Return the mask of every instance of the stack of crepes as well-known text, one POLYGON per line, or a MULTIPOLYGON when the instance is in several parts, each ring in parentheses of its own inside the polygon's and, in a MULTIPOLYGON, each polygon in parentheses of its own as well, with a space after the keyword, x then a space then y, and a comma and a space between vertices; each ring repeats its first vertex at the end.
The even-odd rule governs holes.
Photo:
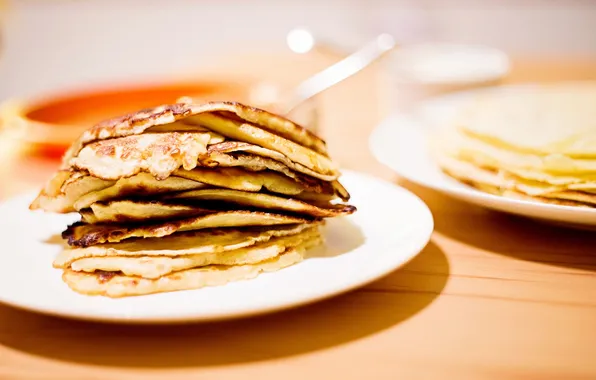
POLYGON ((507 197, 556 204, 586 207, 594 207, 596 203, 596 83, 579 82, 536 85, 488 93, 476 100, 458 116, 454 124, 432 139, 432 149, 441 168, 449 175, 483 191, 507 197))
POLYGON ((83 294, 119 297, 199 288, 253 278, 261 273, 278 270, 302 261, 308 249, 322 243, 320 228, 326 218, 350 214, 356 211, 355 207, 345 204, 351 196, 338 181, 340 173, 328 154, 325 142, 304 128, 283 117, 233 102, 211 102, 197 105, 183 98, 176 103, 145 110, 99 123, 83 133, 66 152, 59 170, 29 207, 59 213, 79 212, 81 220, 69 226, 62 234, 69 246, 55 258, 54 267, 63 269, 63 279, 71 289, 83 294))

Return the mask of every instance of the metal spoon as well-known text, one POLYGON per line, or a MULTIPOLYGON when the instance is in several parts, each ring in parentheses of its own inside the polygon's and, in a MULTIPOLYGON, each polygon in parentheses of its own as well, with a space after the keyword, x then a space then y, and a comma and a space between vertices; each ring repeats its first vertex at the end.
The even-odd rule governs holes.
MULTIPOLYGON (((283 113, 289 113, 309 99, 313 97, 362 70, 380 57, 388 51, 394 48, 396 44, 394 38, 388 34, 380 34, 361 48, 340 61, 328 67, 305 80, 298 85, 293 92, 289 102, 285 102, 283 113)), ((314 37, 310 39, 314 42, 314 37)))

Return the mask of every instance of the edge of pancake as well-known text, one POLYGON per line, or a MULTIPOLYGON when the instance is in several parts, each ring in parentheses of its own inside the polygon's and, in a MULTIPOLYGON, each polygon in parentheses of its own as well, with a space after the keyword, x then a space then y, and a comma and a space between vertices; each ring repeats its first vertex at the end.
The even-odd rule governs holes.
POLYGON ((320 154, 328 157, 326 143, 307 129, 285 118, 254 107, 247 106, 241 103, 228 101, 218 102, 207 102, 199 105, 193 104, 189 98, 180 98, 177 103, 161 105, 156 107, 143 109, 120 116, 101 121, 82 133, 80 137, 74 142, 64 155, 62 165, 66 168, 71 158, 77 155, 83 146, 94 141, 139 134, 151 127, 173 123, 193 115, 209 112, 229 112, 250 123, 311 149, 320 154), (272 122, 268 125, 263 125, 262 118, 268 118, 272 122))
POLYGON ((59 213, 69 213, 75 211, 73 207, 73 200, 70 196, 81 197, 91 192, 99 191, 113 185, 114 181, 108 181, 98 178, 90 176, 88 172, 75 170, 57 170, 38 193, 36 197, 29 205, 29 210, 35 210, 39 209, 59 213), (88 185, 83 193, 79 187, 84 180, 88 185), (74 191, 78 188, 79 191, 74 191))
MULTIPOLYGON (((163 221, 159 223, 143 224, 134 225, 132 224, 123 225, 105 224, 87 224, 79 221, 70 225, 61 234, 62 238, 66 239, 69 246, 85 247, 106 242, 115 242, 134 237, 160 237, 170 235, 184 227, 208 218, 224 217, 228 215, 242 215, 254 217, 263 217, 258 224, 249 224, 229 225, 233 226, 266 225, 273 225, 303 223, 318 220, 314 218, 290 216, 284 214, 255 211, 225 211, 227 212, 216 213, 190 218, 163 221)), ((223 226, 211 226, 202 228, 225 227, 223 226)))
POLYGON ((476 166, 471 163, 459 160, 457 158, 442 156, 438 161, 440 169, 448 176, 462 183, 489 194, 512 199, 534 202, 566 206, 594 208, 595 205, 589 202, 577 200, 582 198, 579 191, 559 191, 537 195, 530 195, 520 190, 519 186, 513 178, 506 178, 493 169, 476 166))
POLYGON ((287 225, 261 227, 257 226, 216 228, 178 232, 165 237, 153 238, 132 238, 122 242, 100 244, 87 247, 74 247, 63 250, 55 258, 53 264, 54 268, 67 268, 71 262, 82 258, 115 256, 128 257, 139 256, 141 251, 143 256, 176 256, 183 252, 184 254, 219 253, 249 247, 256 244, 266 242, 276 237, 285 237, 295 235, 310 229, 318 229, 326 223, 322 221, 287 225), (195 241, 211 238, 208 244, 204 244, 199 248, 194 245, 195 241), (149 245, 149 249, 144 249, 145 245, 149 245), (218 238, 224 240, 218 242, 218 238), (180 245, 183 241, 186 245, 180 245), (172 245, 168 244, 173 241, 172 245))
POLYGON ((214 188, 212 189, 206 189, 192 190, 180 192, 173 195, 164 197, 165 200, 173 199, 177 201, 193 201, 209 203, 210 202, 217 202, 234 204, 244 207, 271 210, 275 212, 284 212, 303 215, 309 215, 312 217, 333 217, 352 214, 358 210, 355 206, 347 204, 336 204, 332 203, 322 204, 312 204, 301 200, 272 193, 258 192, 248 192, 229 189, 214 188))
POLYGON ((162 208, 163 214, 157 216, 152 214, 150 220, 154 221, 167 220, 173 217, 180 218, 187 218, 220 212, 226 210, 203 207, 182 202, 176 203, 165 202, 159 199, 146 200, 144 199, 124 199, 120 200, 99 201, 92 204, 87 208, 79 210, 81 217, 81 221, 88 224, 107 223, 133 223, 148 220, 146 208, 162 208), (121 208, 129 205, 136 207, 135 211, 127 213, 121 208), (107 210, 113 212, 112 220, 106 220, 105 214, 107 210), (115 208, 113 211, 109 210, 109 206, 115 208))
POLYGON ((210 111, 225 111, 230 112, 236 115, 240 118, 269 130, 269 131, 309 148, 323 155, 328 157, 326 143, 324 140, 306 128, 286 118, 259 108, 248 106, 238 102, 223 101, 225 102, 210 102, 210 111), (263 122, 263 118, 267 118, 268 122, 263 122))
POLYGON ((190 269, 171 273, 157 279, 147 279, 139 277, 131 277, 113 272, 87 273, 74 271, 70 269, 63 270, 62 280, 73 290, 83 295, 100 295, 114 298, 177 291, 198 289, 210 286, 220 286, 232 282, 252 279, 263 273, 278 271, 303 261, 306 253, 306 249, 294 248, 281 255, 257 264, 232 266, 210 266, 190 269))
POLYGON ((320 232, 317 228, 312 228, 290 236, 272 238, 266 242, 258 243, 248 247, 220 252, 209 252, 197 254, 188 254, 173 256, 160 256, 156 255, 146 256, 110 256, 83 258, 75 260, 70 263, 70 269, 80 272, 92 273, 98 271, 116 272, 129 276, 135 276, 152 279, 156 279, 174 272, 213 265, 223 265, 227 266, 251 264, 256 264, 273 258, 283 254, 292 248, 318 244, 322 239, 320 232))
POLYGON ((339 181, 339 175, 328 175, 322 174, 310 169, 299 163, 292 161, 282 154, 276 151, 261 147, 250 143, 231 140, 211 145, 207 147, 207 153, 199 158, 199 159, 204 166, 214 167, 218 166, 217 157, 212 160, 211 155, 218 154, 226 154, 233 158, 237 158, 230 153, 252 154, 265 160, 272 160, 286 166, 290 171, 300 173, 305 180, 310 180, 310 177, 330 183, 335 193, 344 201, 348 201, 351 197, 349 192, 339 181), (265 150, 276 157, 275 158, 270 155, 262 155, 265 150))
POLYGON ((226 141, 208 146, 206 154, 199 158, 202 165, 213 167, 218 165, 217 161, 212 159, 211 155, 216 154, 244 153, 253 154, 257 156, 273 160, 283 164, 293 171, 299 172, 311 177, 317 178, 326 181, 332 181, 337 179, 340 175, 332 174, 327 174, 319 173, 297 162, 293 161, 283 154, 277 151, 262 147, 248 142, 233 140, 226 140, 226 141))

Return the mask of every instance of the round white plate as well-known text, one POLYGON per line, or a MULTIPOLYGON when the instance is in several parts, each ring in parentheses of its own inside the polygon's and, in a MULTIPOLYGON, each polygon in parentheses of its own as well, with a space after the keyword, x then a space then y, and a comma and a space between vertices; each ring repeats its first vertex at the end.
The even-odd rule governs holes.
POLYGON ((277 272, 264 274, 252 280, 230 283, 225 286, 118 299, 96 296, 85 296, 72 291, 61 279, 61 270, 52 268, 52 261, 62 248, 60 234, 70 222, 79 219, 77 214, 62 215, 28 210, 28 205, 34 195, 21 196, 0 204, 0 255, 4 270, 0 280, 0 301, 17 307, 54 315, 91 320, 129 322, 175 322, 224 319, 259 314, 301 305, 333 296, 364 285, 386 275, 405 264, 420 252, 428 242, 433 229, 433 218, 427 206, 413 194, 393 184, 365 175, 346 171, 341 180, 353 197, 349 202, 359 209, 353 215, 328 220, 322 231, 327 244, 311 250, 303 262, 277 272))
POLYGON ((462 92, 438 97, 423 102, 408 114, 395 114, 379 125, 371 135, 370 146, 372 152, 378 160, 393 170, 400 176, 412 182, 441 192, 470 203, 496 210, 558 224, 581 228, 596 228, 596 209, 581 208, 506 198, 486 193, 464 184, 444 174, 429 154, 426 138, 427 134, 445 126, 463 106, 482 93, 495 91, 500 92, 517 91, 529 88, 529 84, 525 85, 502 86, 462 92))

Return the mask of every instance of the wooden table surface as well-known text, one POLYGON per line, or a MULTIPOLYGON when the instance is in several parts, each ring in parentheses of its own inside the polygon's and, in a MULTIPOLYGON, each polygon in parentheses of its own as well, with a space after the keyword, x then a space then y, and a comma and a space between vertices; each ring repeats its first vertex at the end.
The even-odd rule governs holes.
MULTIPOLYGON (((428 246, 408 265, 375 283, 345 295, 308 306, 266 316, 228 322, 177 326, 125 326, 96 324, 47 317, 0 305, 0 379, 183 379, 364 379, 366 375, 376 379, 418 378, 439 379, 596 379, 596 233, 557 228, 492 212, 457 201, 400 180, 374 160, 367 148, 367 135, 382 116, 378 86, 384 82, 374 67, 327 93, 322 99, 325 121, 322 133, 329 142, 333 155, 344 167, 364 171, 401 184, 423 198, 434 214, 436 229, 428 246)), ((596 61, 552 61, 519 59, 507 81, 578 79, 596 79, 596 61)), ((55 165, 38 158, 21 157, 3 161, 2 196, 8 196, 41 184, 55 165)))

